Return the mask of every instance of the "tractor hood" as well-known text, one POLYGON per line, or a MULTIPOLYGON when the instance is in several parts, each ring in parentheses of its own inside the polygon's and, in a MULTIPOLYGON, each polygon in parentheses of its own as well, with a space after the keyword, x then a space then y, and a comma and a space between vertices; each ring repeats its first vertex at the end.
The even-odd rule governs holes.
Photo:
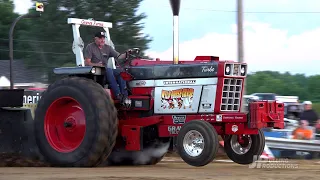
POLYGON ((211 62, 195 64, 157 64, 141 66, 134 66, 126 68, 126 71, 134 77, 134 79, 139 80, 161 79, 180 78, 194 78, 213 77, 217 77, 218 69, 218 62, 213 61, 211 62))

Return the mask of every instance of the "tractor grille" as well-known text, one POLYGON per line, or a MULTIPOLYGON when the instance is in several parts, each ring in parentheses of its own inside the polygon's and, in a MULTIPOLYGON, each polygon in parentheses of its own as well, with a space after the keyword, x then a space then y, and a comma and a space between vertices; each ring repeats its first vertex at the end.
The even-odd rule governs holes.
POLYGON ((223 85, 222 98, 222 102, 220 108, 221 111, 239 111, 241 103, 240 105, 240 103, 241 93, 243 81, 242 79, 226 78, 225 77, 223 85))

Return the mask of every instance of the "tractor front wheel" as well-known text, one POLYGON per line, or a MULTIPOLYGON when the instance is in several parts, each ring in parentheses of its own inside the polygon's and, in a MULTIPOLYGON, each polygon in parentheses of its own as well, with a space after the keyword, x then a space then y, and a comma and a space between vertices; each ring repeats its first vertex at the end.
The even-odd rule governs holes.
POLYGON ((218 135, 214 127, 209 123, 205 121, 197 120, 193 120, 183 125, 178 135, 177 140, 177 149, 178 153, 183 160, 189 165, 198 167, 200 166, 204 166, 212 162, 216 156, 219 146, 218 135))
POLYGON ((96 166, 105 160, 112 150, 116 141, 118 130, 118 125, 117 112, 111 99, 100 85, 89 79, 77 77, 69 77, 60 80, 49 86, 47 90, 43 95, 38 103, 38 106, 35 113, 35 134, 37 144, 41 153, 44 157, 52 166, 73 167, 89 167, 96 166))
POLYGON ((228 135, 224 140, 224 148, 227 155, 231 160, 239 164, 250 164, 259 159, 264 150, 265 144, 265 138, 264 134, 261 129, 257 131, 260 133, 253 135, 228 135))

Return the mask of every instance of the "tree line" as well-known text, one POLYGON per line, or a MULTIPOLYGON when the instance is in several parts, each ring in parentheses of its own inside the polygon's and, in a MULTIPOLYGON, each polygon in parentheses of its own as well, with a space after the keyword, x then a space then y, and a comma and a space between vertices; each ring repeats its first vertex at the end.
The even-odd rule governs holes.
POLYGON ((247 80, 247 84, 246 88, 247 90, 247 94, 255 93, 258 92, 262 92, 275 93, 279 95, 288 96, 299 96, 299 100, 310 100, 314 102, 320 102, 320 75, 306 76, 303 74, 290 74, 289 72, 283 73, 278 72, 274 71, 262 71, 252 74, 248 75, 247 80))

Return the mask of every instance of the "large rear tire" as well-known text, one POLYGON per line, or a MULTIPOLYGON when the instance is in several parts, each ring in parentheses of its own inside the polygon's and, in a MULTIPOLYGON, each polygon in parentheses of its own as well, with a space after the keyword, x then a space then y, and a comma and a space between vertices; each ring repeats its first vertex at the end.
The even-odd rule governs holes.
POLYGON ((48 87, 47 91, 42 95, 35 113, 35 131, 36 141, 41 153, 45 158, 47 162, 53 166, 72 167, 90 167, 97 166, 106 159, 111 152, 114 146, 118 132, 118 124, 117 111, 112 100, 102 87, 97 83, 89 79, 77 77, 67 77, 56 82, 48 87))
POLYGON ((193 120, 183 125, 178 135, 177 140, 177 149, 178 153, 183 160, 189 165, 198 167, 200 166, 204 166, 212 162, 216 156, 219 146, 218 135, 214 127, 209 123, 205 121, 197 120, 193 120))
POLYGON ((224 148, 227 155, 230 159, 236 163, 245 165, 250 164, 254 162, 259 159, 264 150, 265 144, 265 137, 263 131, 259 129, 258 134, 250 135, 245 135, 240 138, 243 140, 239 140, 239 136, 237 135, 228 135, 224 140, 224 148))

